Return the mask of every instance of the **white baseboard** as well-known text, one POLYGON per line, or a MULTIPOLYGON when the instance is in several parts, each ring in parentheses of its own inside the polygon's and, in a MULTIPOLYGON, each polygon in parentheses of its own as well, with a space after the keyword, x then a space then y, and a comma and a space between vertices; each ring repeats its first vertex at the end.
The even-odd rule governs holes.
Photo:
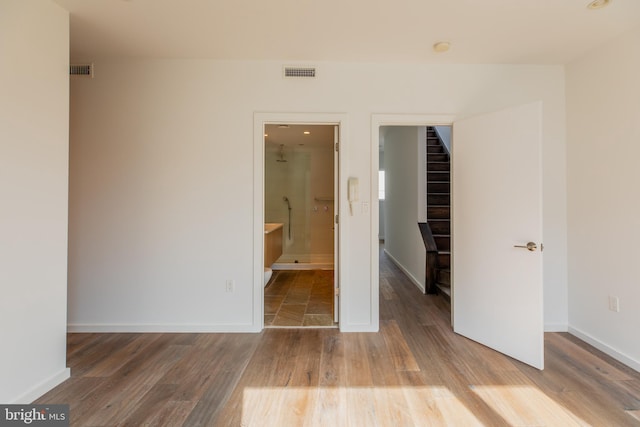
POLYGON ((568 332, 569 330, 568 324, 564 323, 545 323, 544 328, 544 332, 568 332))
POLYGON ((69 333, 256 333, 261 331, 260 326, 257 327, 252 324, 68 324, 67 329, 69 333))
POLYGON ((13 400, 10 404, 29 404, 31 403, 69 378, 71 374, 70 368, 65 368, 39 384, 38 384, 25 393, 13 400))
MULTIPOLYGON (((69 333, 258 333, 262 330, 251 325, 236 324, 230 325, 196 325, 174 324, 68 324, 67 329, 69 333)), ((341 332, 378 332, 378 324, 354 324, 348 325, 340 322, 340 328, 341 332)))
POLYGON ((639 372, 640 372, 640 361, 634 359, 606 344, 586 333, 576 328, 569 326, 568 331, 571 334, 582 340, 615 359, 627 366, 639 372))
POLYGON ((384 250, 385 254, 389 257, 396 266, 409 278, 411 282, 419 288, 422 292, 423 293, 425 293, 425 289, 424 285, 420 283, 420 281, 413 276, 400 262, 396 259, 385 249, 384 250))

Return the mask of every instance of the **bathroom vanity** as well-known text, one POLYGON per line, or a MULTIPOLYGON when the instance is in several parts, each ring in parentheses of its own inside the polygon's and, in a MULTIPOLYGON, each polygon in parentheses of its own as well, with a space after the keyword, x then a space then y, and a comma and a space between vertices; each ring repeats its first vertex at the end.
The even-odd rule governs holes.
POLYGON ((265 232, 264 245, 264 264, 265 268, 269 268, 282 255, 283 249, 283 223, 265 223, 264 232, 265 232))

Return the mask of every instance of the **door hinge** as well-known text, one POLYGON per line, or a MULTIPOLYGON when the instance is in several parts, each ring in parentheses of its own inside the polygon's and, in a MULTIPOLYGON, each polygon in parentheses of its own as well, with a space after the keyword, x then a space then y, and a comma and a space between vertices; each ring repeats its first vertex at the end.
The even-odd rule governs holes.
POLYGON ((336 287, 335 290, 335 296, 339 296, 340 292, 340 288, 338 287, 336 287))
POLYGON ((339 215, 335 215, 335 223, 338 224, 339 222, 339 215))
POLYGON ((335 145, 335 151, 338 152, 339 152, 339 142, 336 142, 335 145))

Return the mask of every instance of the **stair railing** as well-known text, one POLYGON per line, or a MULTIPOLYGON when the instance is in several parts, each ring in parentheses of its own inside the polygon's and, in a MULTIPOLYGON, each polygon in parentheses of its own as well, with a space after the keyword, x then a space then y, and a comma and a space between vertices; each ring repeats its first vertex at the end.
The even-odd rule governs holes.
POLYGON ((418 224, 425 246, 426 251, 425 274, 425 294, 433 294, 437 293, 436 277, 438 265, 438 249, 434 239, 433 234, 427 222, 421 223, 418 224))

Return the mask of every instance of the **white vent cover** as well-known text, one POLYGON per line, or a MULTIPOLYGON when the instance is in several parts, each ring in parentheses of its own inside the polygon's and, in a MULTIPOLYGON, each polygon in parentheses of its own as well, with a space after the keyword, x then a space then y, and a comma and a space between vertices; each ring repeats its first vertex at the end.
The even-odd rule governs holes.
POLYGON ((316 78, 316 67, 302 67, 284 66, 284 77, 291 78, 316 78))
POLYGON ((70 64, 70 76, 77 76, 84 77, 93 78, 94 67, 92 62, 87 64, 70 64))

